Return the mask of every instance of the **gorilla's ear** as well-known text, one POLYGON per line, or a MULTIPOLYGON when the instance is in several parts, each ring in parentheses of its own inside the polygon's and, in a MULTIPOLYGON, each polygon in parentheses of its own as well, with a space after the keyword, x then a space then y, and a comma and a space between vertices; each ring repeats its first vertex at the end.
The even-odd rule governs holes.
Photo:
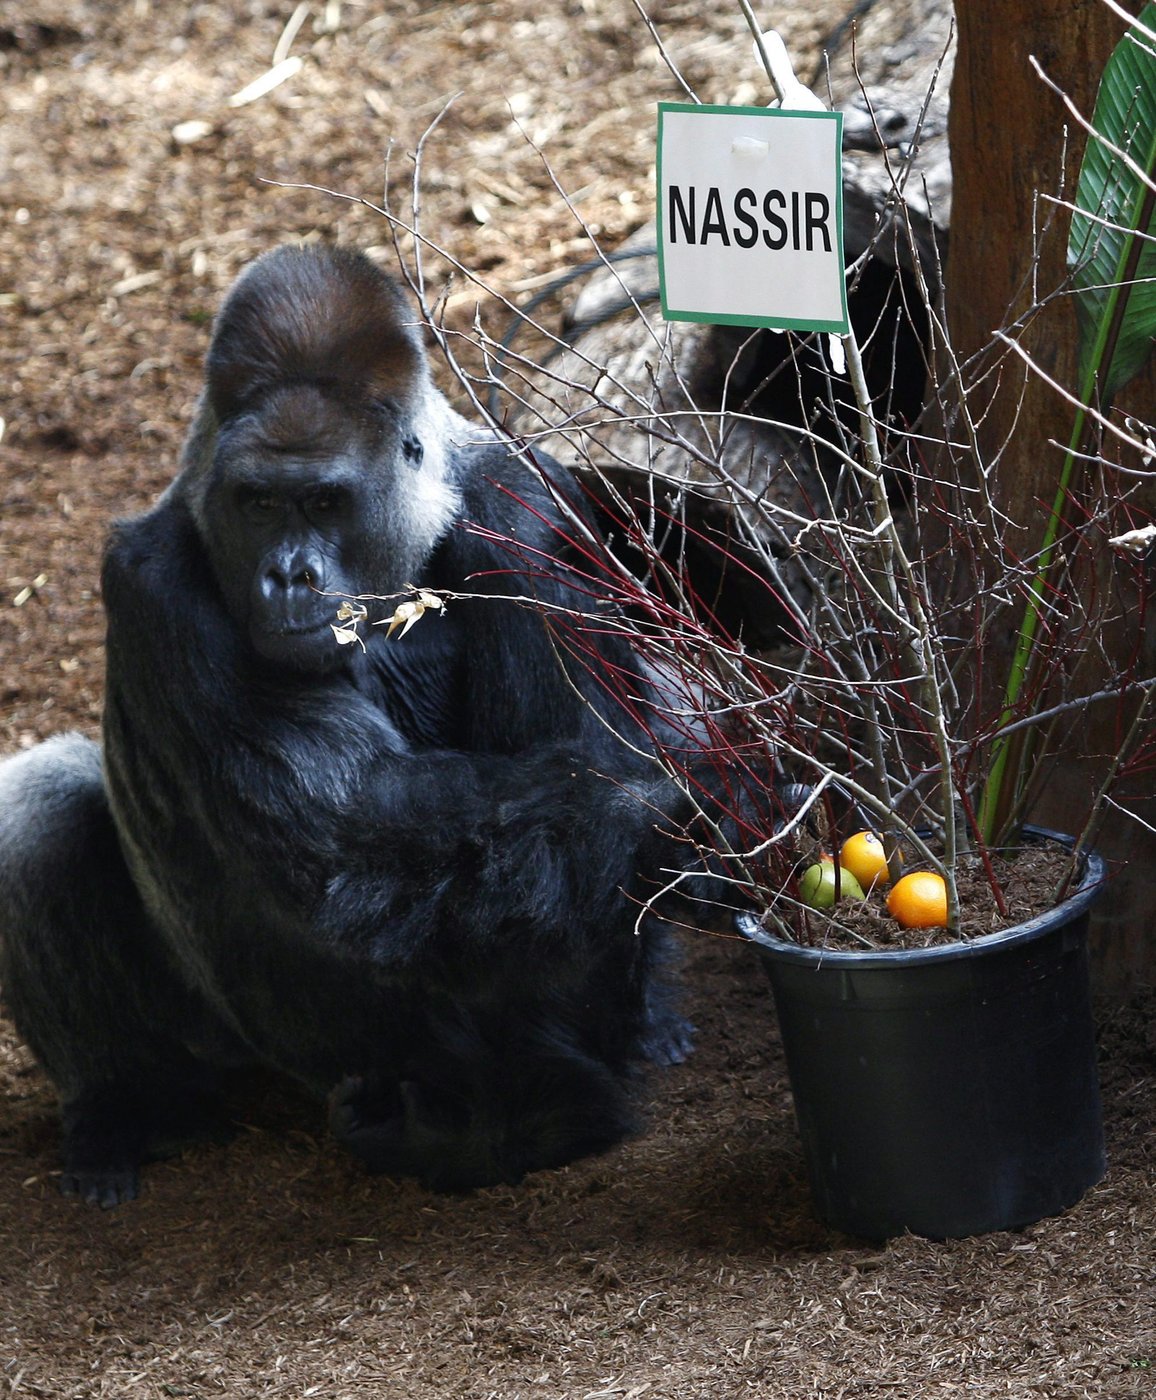
POLYGON ((283 383, 308 382, 333 385, 373 400, 388 400, 405 409, 418 402, 428 381, 425 353, 412 311, 396 284, 360 253, 341 248, 286 246, 259 257, 237 280, 217 317, 206 364, 208 399, 219 421, 230 417, 264 389, 283 383))

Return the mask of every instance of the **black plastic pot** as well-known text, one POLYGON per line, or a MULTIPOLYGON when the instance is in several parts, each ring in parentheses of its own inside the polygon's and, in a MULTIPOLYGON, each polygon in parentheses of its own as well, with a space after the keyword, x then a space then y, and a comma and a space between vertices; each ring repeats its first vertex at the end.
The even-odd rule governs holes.
MULTIPOLYGON (((909 1230, 933 1238, 959 1237, 1023 1226, 1072 1206, 1105 1173, 1105 1158, 1086 947, 1089 908, 1103 880, 1103 862, 1090 854, 1074 893, 1054 910, 1012 929, 966 942, 911 951, 829 951, 803 947, 769 935, 751 917, 739 916, 739 931, 756 946, 772 983, 801 1135, 818 1213, 833 1228, 878 1240, 909 1230)), ((1054 833, 1034 829, 1033 838, 1069 840, 1054 833)))

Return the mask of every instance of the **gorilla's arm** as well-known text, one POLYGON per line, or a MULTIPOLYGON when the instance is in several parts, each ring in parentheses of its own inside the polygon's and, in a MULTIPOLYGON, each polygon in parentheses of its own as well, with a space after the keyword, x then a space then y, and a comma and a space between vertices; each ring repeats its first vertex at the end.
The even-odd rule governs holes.
POLYGON ((268 673, 252 659, 214 593, 187 512, 172 501, 120 529, 107 554, 103 585, 109 622, 106 762, 114 810, 139 881, 166 924, 226 949, 233 938, 305 941, 393 977, 422 976, 465 990, 492 975, 542 981, 545 964, 560 979, 634 924, 638 909, 680 848, 657 833, 657 805, 677 807, 679 798, 662 784, 633 780, 632 790, 591 772, 591 753, 580 742, 540 745, 520 755, 414 752, 347 675, 301 682, 268 673))
POLYGON ((560 981, 586 970, 593 953, 620 935, 629 937, 643 905, 653 895, 680 848, 667 834, 661 804, 670 807, 678 800, 665 783, 621 785, 589 770, 587 754, 555 744, 515 757, 495 756, 484 761, 458 754, 420 755, 385 764, 342 823, 345 833, 341 856, 317 913, 317 935, 393 973, 417 972, 459 992, 484 988, 498 975, 506 985, 542 983, 544 975, 560 981))

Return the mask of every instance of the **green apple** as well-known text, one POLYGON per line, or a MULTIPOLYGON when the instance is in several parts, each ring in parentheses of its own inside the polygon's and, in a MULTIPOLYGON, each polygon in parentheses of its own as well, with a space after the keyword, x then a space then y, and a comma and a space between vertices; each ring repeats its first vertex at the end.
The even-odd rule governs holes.
MULTIPOLYGON (((801 900, 812 908, 827 909, 833 906, 836 896, 836 870, 834 861, 824 860, 806 868, 799 878, 799 889, 801 900)), ((866 898, 858 880, 845 868, 839 872, 839 885, 841 897, 859 900, 866 898)))

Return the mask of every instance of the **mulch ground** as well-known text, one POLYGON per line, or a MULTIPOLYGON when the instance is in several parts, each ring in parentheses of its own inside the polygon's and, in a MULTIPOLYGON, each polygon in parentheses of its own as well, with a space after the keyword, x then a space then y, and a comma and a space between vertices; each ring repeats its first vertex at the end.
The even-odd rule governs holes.
MULTIPOLYGON (((699 1050, 687 1066, 651 1075, 649 1131, 605 1158, 460 1199, 366 1176, 325 1137, 321 1111, 281 1083, 254 1077, 236 1085, 234 1140, 149 1168, 141 1201, 105 1214, 57 1198, 54 1094, 6 1022, 0 1022, 0 1397, 370 1396, 689 1400, 699 1397, 1124 1397, 1156 1391, 1154 1136, 1156 1019, 1151 998, 1099 1007, 1110 1173, 1074 1210, 1024 1231, 944 1244, 906 1236, 880 1247, 833 1234, 814 1221, 770 997, 749 951, 703 935, 686 943, 689 1008, 700 1029, 699 1050)), ((505 293, 520 297, 590 253, 579 219, 611 248, 652 212, 653 103, 681 95, 631 0, 458 3, 369 0, 163 4, 158 0, 0 0, 0 753, 69 727, 96 733, 103 685, 97 562, 109 519, 144 508, 170 478, 194 398, 209 322, 222 292, 246 260, 287 237, 341 238, 365 247, 390 245, 389 226, 358 199, 380 202, 388 145, 392 176, 404 186, 420 136, 454 98, 426 146, 423 221, 428 236, 505 293), (302 61, 280 86, 251 102, 230 101, 283 56, 302 61)), ((647 8, 684 76, 706 100, 762 100, 739 8, 658 0, 647 8)), ((793 46, 806 53, 849 5, 823 0, 782 21, 793 46)), ((453 316, 468 324, 479 294, 435 259, 453 316)))

